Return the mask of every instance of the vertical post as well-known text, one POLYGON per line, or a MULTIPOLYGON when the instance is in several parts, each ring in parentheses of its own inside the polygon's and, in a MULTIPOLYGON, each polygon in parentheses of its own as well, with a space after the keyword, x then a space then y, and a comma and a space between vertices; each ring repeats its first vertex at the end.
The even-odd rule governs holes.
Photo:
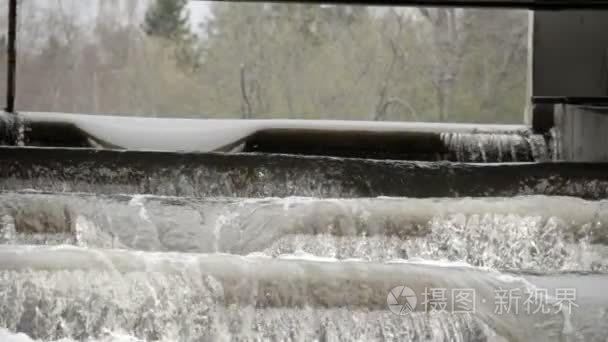
POLYGON ((15 100, 16 78, 16 49, 17 27, 17 0, 9 0, 8 25, 7 64, 7 82, 6 105, 5 111, 11 113, 15 113, 15 100))

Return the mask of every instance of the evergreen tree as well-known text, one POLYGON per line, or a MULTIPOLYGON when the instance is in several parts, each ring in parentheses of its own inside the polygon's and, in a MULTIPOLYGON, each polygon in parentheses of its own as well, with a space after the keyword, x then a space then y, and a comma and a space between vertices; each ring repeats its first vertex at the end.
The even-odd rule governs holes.
POLYGON ((161 37, 172 40, 183 40, 189 36, 189 16, 186 10, 187 0, 156 0, 156 3, 149 8, 145 16, 144 29, 147 34, 151 36, 161 37))
POLYGON ((144 30, 148 36, 164 39, 170 41, 174 46, 174 52, 176 61, 179 66, 189 70, 198 68, 200 53, 196 46, 196 37, 190 32, 189 23, 189 15, 186 7, 189 0, 157 0, 148 10, 145 17, 144 26, 144 30))

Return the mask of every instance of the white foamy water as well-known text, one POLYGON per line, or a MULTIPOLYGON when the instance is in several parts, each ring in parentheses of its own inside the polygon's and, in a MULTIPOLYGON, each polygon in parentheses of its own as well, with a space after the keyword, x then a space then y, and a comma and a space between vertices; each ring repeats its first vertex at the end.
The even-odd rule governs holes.
POLYGON ((491 302, 495 289, 518 289, 526 292, 532 286, 521 277, 504 281, 499 273, 470 267, 413 263, 378 263, 355 261, 339 261, 298 256, 293 258, 262 258, 215 254, 151 253, 87 249, 74 247, 5 246, 0 248, 0 325, 12 331, 23 332, 34 338, 55 339, 65 337, 79 339, 96 338, 108 331, 122 331, 129 335, 148 340, 176 339, 181 340, 252 338, 279 340, 291 337, 298 340, 323 339, 340 336, 348 340, 375 339, 431 341, 440 340, 483 340, 492 336, 522 340, 532 338, 549 340, 550 335, 561 334, 565 323, 564 317, 557 313, 528 315, 524 317, 509 314, 497 315, 491 302), (396 315, 387 310, 387 296, 391 289, 404 284, 421 296, 427 287, 451 289, 476 289, 475 312, 427 314, 422 304, 414 307, 416 311, 405 316, 396 315))
MULTIPOLYGON (((62 341, 336 341, 510 341, 601 340, 608 328, 604 320, 608 299, 600 294, 606 284, 608 207, 604 201, 587 201, 575 198, 535 196, 507 198, 418 199, 406 198, 344 199, 287 198, 247 199, 196 199, 176 197, 0 192, 0 328, 0 340, 62 341), (546 286, 581 289, 581 310, 568 315, 554 312, 528 315, 496 314, 495 290, 531 291, 546 286), (417 305, 415 311, 401 317, 389 311, 386 297, 397 286, 408 286, 420 297, 429 288, 446 289, 449 301, 455 289, 472 289, 476 292, 474 313, 432 313, 417 305), (561 276, 571 271, 595 273, 571 278, 561 276)), ((554 304, 556 299, 548 294, 544 300, 554 304)))
MULTIPOLYGON (((91 338, 84 340, 87 342, 143 342, 143 340, 130 336, 117 333, 104 333, 105 337, 95 338, 91 338)), ((23 333, 13 333, 5 329, 0 328, 0 341, 7 342, 42 342, 42 340, 34 339, 23 333)), ((69 338, 62 338, 54 341, 58 342, 76 342, 76 340, 69 338)))
POLYGON ((215 252, 245 255, 255 253, 274 257, 285 254, 305 253, 326 258, 377 261, 418 258, 433 260, 460 261, 480 267, 548 272, 565 271, 603 271, 608 269, 608 208, 603 201, 587 201, 574 198, 537 196, 506 198, 422 199, 394 198, 327 200, 309 198, 229 199, 202 200, 149 196, 103 196, 29 193, 0 193, 0 212, 3 216, 0 232, 5 243, 44 244, 69 244, 99 248, 119 248, 136 250, 208 253, 215 252))
POLYGON ((545 161, 549 159, 547 145, 542 136, 537 136, 529 134, 508 134, 486 133, 442 133, 441 139, 448 152, 448 159, 463 162, 513 162, 536 161, 545 161))

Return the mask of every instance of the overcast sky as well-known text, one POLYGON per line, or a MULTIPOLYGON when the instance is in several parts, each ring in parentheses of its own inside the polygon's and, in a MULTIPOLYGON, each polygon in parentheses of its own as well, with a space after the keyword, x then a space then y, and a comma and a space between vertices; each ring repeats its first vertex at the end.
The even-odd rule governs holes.
POLYGON ((209 3, 205 1, 190 1, 189 6, 190 15, 191 23, 195 28, 199 26, 199 24, 205 20, 205 18, 209 16, 209 3))

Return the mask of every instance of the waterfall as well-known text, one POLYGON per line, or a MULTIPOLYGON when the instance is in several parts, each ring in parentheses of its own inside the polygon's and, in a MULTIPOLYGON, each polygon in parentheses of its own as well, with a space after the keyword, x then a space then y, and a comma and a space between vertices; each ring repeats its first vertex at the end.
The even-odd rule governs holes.
POLYGON ((482 163, 493 162, 516 162, 545 161, 548 159, 547 147, 544 138, 539 135, 516 133, 442 133, 441 139, 447 151, 447 159, 462 162, 478 162, 482 163))
POLYGON ((441 136, 449 155, 441 162, 427 162, 258 154, 207 154, 14 147, 0 148, 0 341, 463 341, 603 341, 608 331, 608 229, 608 173, 604 164, 546 163, 558 150, 543 137, 528 134, 452 133, 441 136))

